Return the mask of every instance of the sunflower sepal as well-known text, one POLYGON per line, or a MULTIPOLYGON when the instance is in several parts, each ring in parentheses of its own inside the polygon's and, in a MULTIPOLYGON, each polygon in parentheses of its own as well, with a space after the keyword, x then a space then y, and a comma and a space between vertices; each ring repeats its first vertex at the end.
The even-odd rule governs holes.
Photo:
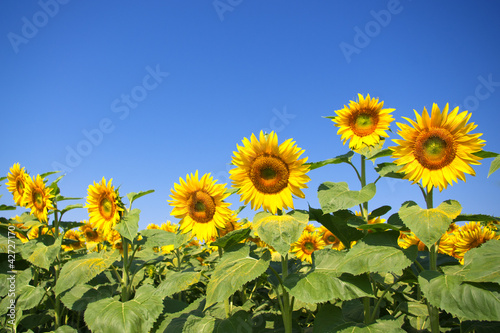
POLYGON ((462 208, 459 202, 454 200, 445 201, 435 208, 423 209, 416 203, 412 201, 408 201, 402 204, 402 205, 398 212, 399 216, 403 222, 424 244, 430 248, 433 245, 445 234, 453 220, 458 217, 462 209, 462 208))

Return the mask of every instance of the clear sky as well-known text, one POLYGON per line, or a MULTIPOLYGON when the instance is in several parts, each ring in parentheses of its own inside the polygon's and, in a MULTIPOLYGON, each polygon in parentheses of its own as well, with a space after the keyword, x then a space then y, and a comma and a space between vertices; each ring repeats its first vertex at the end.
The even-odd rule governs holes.
MULTIPOLYGON (((487 143, 484 150, 500 152, 500 42, 500 3, 493 1, 283 1, 222 0, 218 1, 89 1, 67 0, 0 1, 1 131, 0 175, 4 176, 17 161, 33 175, 62 168, 67 174, 59 183, 63 196, 86 197, 88 185, 104 177, 111 178, 122 194, 155 189, 154 193, 138 200, 134 205, 141 210, 141 230, 149 223, 177 222, 167 202, 172 186, 188 173, 211 173, 221 182, 230 184, 228 173, 233 152, 242 139, 262 130, 276 130, 280 143, 292 137, 311 162, 323 160, 348 152, 331 121, 322 117, 332 115, 360 93, 378 97, 393 109, 396 122, 436 103, 442 108, 447 103, 472 111, 472 120, 487 143)), ((445 199, 456 199, 462 203, 464 213, 483 213, 499 216, 500 171, 487 178, 489 159, 475 169, 478 175, 434 195, 436 205, 445 199)), ((331 165, 311 172, 305 199, 295 199, 296 208, 319 207, 316 190, 323 181, 347 181, 352 189, 361 188, 349 165, 331 165)), ((405 180, 383 179, 377 183, 377 193, 369 208, 389 204, 395 213, 404 201, 413 200, 424 206, 420 191, 405 180)), ((85 209, 67 213, 66 220, 80 220, 88 218, 85 209)), ((0 204, 14 204, 3 181, 0 204)), ((248 206, 239 216, 251 218, 254 214, 248 206)), ((239 197, 231 196, 233 210, 239 207, 239 197)), ((8 218, 25 210, 2 212, 8 218)), ((393 122, 391 139, 398 138, 393 122)), ((369 182, 376 178, 375 172, 368 172, 369 182)))

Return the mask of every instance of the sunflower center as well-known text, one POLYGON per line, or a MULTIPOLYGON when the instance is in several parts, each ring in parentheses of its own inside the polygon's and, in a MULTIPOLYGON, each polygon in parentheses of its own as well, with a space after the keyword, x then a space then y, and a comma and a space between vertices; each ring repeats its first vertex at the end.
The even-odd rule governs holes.
POLYGON ((24 191, 24 184, 21 180, 17 180, 16 183, 16 191, 21 195, 23 195, 24 191))
POLYGON ((315 248, 314 243, 310 242, 305 242, 303 246, 303 249, 305 253, 309 255, 313 253, 315 248))
POLYGON ((329 235, 327 238, 327 242, 330 244, 335 243, 336 241, 336 237, 332 235, 329 235))
POLYGON ((36 190, 37 191, 34 191, 32 195, 32 199, 33 203, 37 210, 43 210, 45 206, 44 203, 43 199, 43 195, 40 191, 36 190))
POLYGON ((99 209, 100 213, 106 220, 110 220, 114 215, 115 211, 115 205, 112 200, 111 201, 109 197, 106 197, 102 198, 99 205, 99 209))
POLYGON ((378 115, 371 110, 365 109, 357 112, 353 113, 349 122, 351 126, 350 126, 352 130, 356 135, 361 137, 372 134, 375 130, 377 126, 379 120, 378 115))
POLYGON ((415 158, 419 161, 422 166, 431 170, 435 170, 440 169, 450 164, 454 159, 456 155, 456 150, 453 135, 446 130, 441 128, 431 128, 428 132, 423 132, 417 137, 414 149, 415 158))
POLYGON ((278 193, 288 186, 289 172, 287 165, 281 158, 267 154, 258 156, 253 162, 249 174, 251 180, 256 189, 262 193, 271 194, 278 193))
POLYGON ((192 219, 199 223, 205 223, 210 222, 215 214, 216 210, 216 206, 214 201, 212 197, 208 194, 202 191, 197 191, 192 194, 189 209, 189 214, 192 219))

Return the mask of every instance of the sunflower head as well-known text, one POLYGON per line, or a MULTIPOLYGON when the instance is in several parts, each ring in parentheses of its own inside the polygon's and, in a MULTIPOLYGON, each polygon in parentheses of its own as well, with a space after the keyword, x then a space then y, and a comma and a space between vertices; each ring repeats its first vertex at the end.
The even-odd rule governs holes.
POLYGON ((398 244, 401 248, 406 249, 413 245, 417 245, 418 249, 418 251, 423 251, 428 250, 426 246, 414 233, 410 231, 411 232, 400 232, 400 235, 398 239, 398 244))
POLYGON ((52 198, 55 196, 51 193, 53 189, 45 186, 44 179, 39 175, 38 175, 32 179, 28 176, 26 186, 24 189, 23 197, 22 201, 24 206, 25 206, 31 210, 30 214, 34 215, 42 222, 47 222, 47 218, 48 210, 53 210, 54 208, 52 202, 52 198))
POLYGON ((172 233, 177 233, 178 229, 179 231, 179 226, 176 224, 174 224, 170 221, 165 222, 167 223, 162 223, 159 227, 159 229, 172 233))
POLYGON ((186 175, 186 182, 180 177, 180 184, 175 184, 170 196, 173 200, 169 200, 170 205, 174 207, 171 214, 180 219, 180 230, 184 233, 192 231, 193 235, 201 240, 209 241, 213 239, 217 236, 217 229, 223 229, 225 226, 225 221, 231 216, 231 210, 228 208, 230 204, 223 201, 230 195, 226 191, 225 184, 217 184, 209 174, 204 174, 200 180, 198 176, 198 171, 194 174, 186 175))
POLYGON ((10 173, 8 173, 7 178, 8 180, 6 184, 8 189, 13 195, 15 203, 19 206, 23 206, 23 198, 24 192, 28 182, 30 179, 29 175, 25 171, 25 167, 21 168, 19 163, 15 163, 10 169, 10 173))
POLYGON ((383 101, 379 102, 379 98, 370 98, 369 93, 365 99, 362 94, 358 94, 359 102, 350 101, 348 106, 346 106, 342 109, 335 111, 336 115, 332 119, 338 129, 337 134, 341 135, 344 144, 349 140, 349 145, 350 149, 357 150, 370 146, 376 145, 381 139, 381 137, 388 137, 386 132, 389 128, 390 123, 394 120, 391 114, 395 109, 383 109, 383 101))
POLYGON ((455 251, 457 259, 463 264, 464 260, 464 256, 466 252, 474 248, 478 247, 487 241, 493 239, 500 239, 500 235, 497 235, 494 231, 487 227, 485 227, 478 222, 469 222, 464 225, 458 229, 455 233, 455 251))
POLYGON ((301 261, 306 261, 312 264, 312 253, 317 250, 324 248, 326 244, 320 236, 315 232, 311 233, 306 230, 304 231, 297 241, 291 245, 290 252, 294 253, 301 261))
POLYGON ((119 196, 118 190, 115 190, 111 183, 113 179, 111 179, 106 183, 104 176, 99 184, 95 182, 93 185, 89 185, 88 190, 87 202, 85 207, 88 209, 89 217, 89 223, 93 225, 105 237, 121 219, 121 215, 124 210, 124 207, 119 196))
POLYGON ((415 110, 416 121, 405 118, 411 125, 397 123, 400 129, 398 133, 403 139, 393 140, 399 146, 389 147, 393 151, 392 155, 397 165, 404 166, 398 171, 406 173, 404 178, 416 183, 422 181, 422 185, 429 191, 434 187, 438 187, 441 192, 448 184, 452 185, 453 181, 457 182, 457 178, 465 181, 465 174, 476 175, 471 165, 478 165, 481 158, 473 154, 480 151, 484 145, 485 141, 478 138, 483 134, 469 134, 477 126, 473 123, 467 124, 471 115, 466 111, 459 113, 457 106, 450 114, 448 103, 441 112, 437 105, 433 104, 432 111, 430 117, 425 107, 421 117, 415 110))
POLYGON ((95 228, 93 224, 85 220, 83 221, 84 225, 80 227, 80 231, 83 236, 88 243, 98 243, 102 241, 102 236, 99 231, 95 228))
POLYGON ((256 210, 261 207, 265 210, 274 214, 280 209, 293 208, 292 194, 303 199, 304 195, 301 189, 307 188, 306 184, 310 179, 306 174, 310 168, 305 163, 308 158, 298 159, 304 151, 297 147, 291 138, 278 146, 278 136, 273 132, 267 135, 261 131, 258 139, 253 133, 250 139, 243 138, 243 146, 237 146, 238 151, 233 154, 232 163, 237 167, 230 170, 230 178, 233 182, 233 187, 237 188, 240 195, 240 201, 251 202, 251 207, 256 210))
POLYGON ((339 240, 337 236, 336 236, 329 230, 325 227, 321 225, 319 232, 319 234, 321 237, 326 246, 331 246, 331 248, 335 250, 340 250, 338 251, 345 249, 345 247, 343 243, 339 240))
POLYGON ((68 251, 81 249, 85 247, 85 239, 81 232, 76 230, 67 230, 64 235, 64 239, 69 239, 75 241, 67 245, 63 245, 61 246, 64 251, 68 251))
POLYGON ((238 218, 236 213, 232 211, 230 218, 225 221, 225 228, 220 230, 219 231, 219 237, 222 237, 232 231, 237 230, 242 228, 242 224, 238 223, 238 218))

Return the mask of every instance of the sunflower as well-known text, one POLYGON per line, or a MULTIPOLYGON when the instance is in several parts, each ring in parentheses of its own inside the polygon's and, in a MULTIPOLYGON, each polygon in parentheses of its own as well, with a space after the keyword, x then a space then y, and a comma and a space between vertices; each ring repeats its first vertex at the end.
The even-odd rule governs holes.
POLYGON ((76 230, 67 230, 64 235, 64 239, 68 239, 76 241, 71 243, 67 245, 63 245, 61 246, 64 251, 77 250, 85 247, 85 239, 81 232, 76 230))
POLYGON ((102 236, 94 226, 93 224, 85 220, 83 221, 84 225, 80 227, 80 231, 86 240, 88 242, 92 243, 96 243, 101 242, 102 238, 102 236))
POLYGON ((311 256, 314 251, 319 250, 325 247, 325 243, 321 237, 316 233, 311 233, 305 230, 297 241, 291 245, 290 252, 294 253, 301 261, 306 261, 312 264, 312 258, 311 256))
POLYGON ((209 241, 217 236, 217 229, 223 229, 225 226, 225 221, 231 216, 231 210, 227 207, 231 204, 222 201, 230 195, 226 191, 225 184, 217 184, 209 174, 205 174, 199 181, 198 175, 198 171, 194 174, 186 175, 186 182, 180 177, 180 186, 176 183, 171 191, 172 195, 169 196, 173 199, 169 201, 170 205, 174 207, 171 214, 180 219, 180 230, 184 233, 192 231, 194 237, 198 237, 201 240, 209 241))
POLYGON ((52 188, 46 188, 43 178, 38 175, 32 179, 28 176, 27 180, 23 195, 22 204, 31 210, 30 214, 34 215, 42 222, 47 222, 47 218, 48 210, 53 210, 54 208, 51 199, 55 196, 51 194, 52 188))
POLYGON ((336 236, 329 230, 326 227, 322 226, 320 228, 319 234, 325 244, 325 246, 330 246, 331 244, 331 248, 335 250, 340 250, 338 251, 345 249, 345 247, 343 243, 339 240, 337 236, 336 236))
POLYGON ((16 163, 10 168, 10 172, 7 176, 8 182, 6 183, 8 191, 12 192, 15 203, 19 206, 23 206, 23 195, 28 182, 30 177, 25 171, 25 168, 20 168, 20 164, 16 163))
POLYGON ((116 224, 120 221, 121 215, 120 213, 124 210, 118 193, 111 184, 112 180, 111 178, 107 184, 104 176, 99 184, 94 181, 94 185, 89 185, 88 190, 87 204, 84 207, 88 209, 89 217, 89 223, 93 225, 104 237, 111 231, 116 224))
POLYGON ((224 229, 220 229, 219 232, 219 237, 222 237, 231 232, 235 230, 241 229, 242 226, 238 221, 237 215, 233 211, 230 217, 230 218, 225 221, 225 225, 224 229))
POLYGON ((390 123, 394 120, 391 114, 395 109, 383 109, 383 101, 379 102, 379 98, 370 98, 369 93, 365 99, 361 94, 358 94, 359 102, 350 101, 348 106, 346 106, 342 109, 335 111, 336 115, 332 119, 338 129, 337 134, 340 134, 344 144, 350 139, 349 145, 350 149, 357 150, 369 146, 373 146, 380 142, 381 137, 390 137, 385 133, 389 128, 390 123))
POLYGON ((422 181, 422 185, 429 191, 434 187, 438 187, 441 192, 448 184, 452 185, 453 181, 457 182, 457 178, 465 181, 464 173, 476 175, 471 165, 478 165, 481 158, 473 154, 481 150, 485 141, 478 138, 483 134, 468 134, 478 126, 473 123, 467 124, 471 116, 467 111, 458 113, 459 107, 454 108, 449 114, 449 104, 445 106, 442 113, 437 105, 433 104, 432 111, 430 117, 425 107, 421 117, 415 110, 416 122, 404 117, 412 126, 405 124, 397 124, 400 129, 397 133, 404 139, 400 140, 393 140, 399 146, 389 147, 393 151, 392 155, 397 165, 404 166, 398 171, 406 173, 404 178, 416 183, 422 181))
POLYGON ((159 229, 172 233, 177 233, 177 232, 179 228, 180 227, 176 224, 174 224, 170 221, 165 222, 167 223, 162 223, 159 228, 159 229))
POLYGON ((418 251, 422 251, 427 250, 426 246, 414 233, 410 231, 411 232, 400 232, 400 235, 398 239, 398 244, 401 248, 406 249, 413 245, 417 245, 418 249, 418 251))
POLYGON ((310 179, 306 174, 310 168, 305 163, 308 158, 298 159, 304 151, 297 147, 291 138, 279 145, 277 135, 273 132, 266 136, 261 130, 258 140, 253 133, 251 139, 243 138, 243 146, 237 146, 238 152, 234 152, 232 163, 237 167, 230 170, 230 178, 233 182, 233 187, 239 188, 237 193, 241 195, 240 200, 246 204, 251 200, 251 207, 256 210, 261 207, 275 215, 278 209, 293 208, 292 194, 301 198, 305 197, 302 188, 307 188, 306 184, 310 179))
POLYGON ((460 261, 463 265, 464 256, 466 252, 473 248, 479 247, 482 244, 489 240, 494 239, 500 239, 500 235, 496 235, 496 233, 489 228, 483 226, 477 222, 471 222, 467 223, 461 227, 455 233, 455 246, 456 256, 460 261))

